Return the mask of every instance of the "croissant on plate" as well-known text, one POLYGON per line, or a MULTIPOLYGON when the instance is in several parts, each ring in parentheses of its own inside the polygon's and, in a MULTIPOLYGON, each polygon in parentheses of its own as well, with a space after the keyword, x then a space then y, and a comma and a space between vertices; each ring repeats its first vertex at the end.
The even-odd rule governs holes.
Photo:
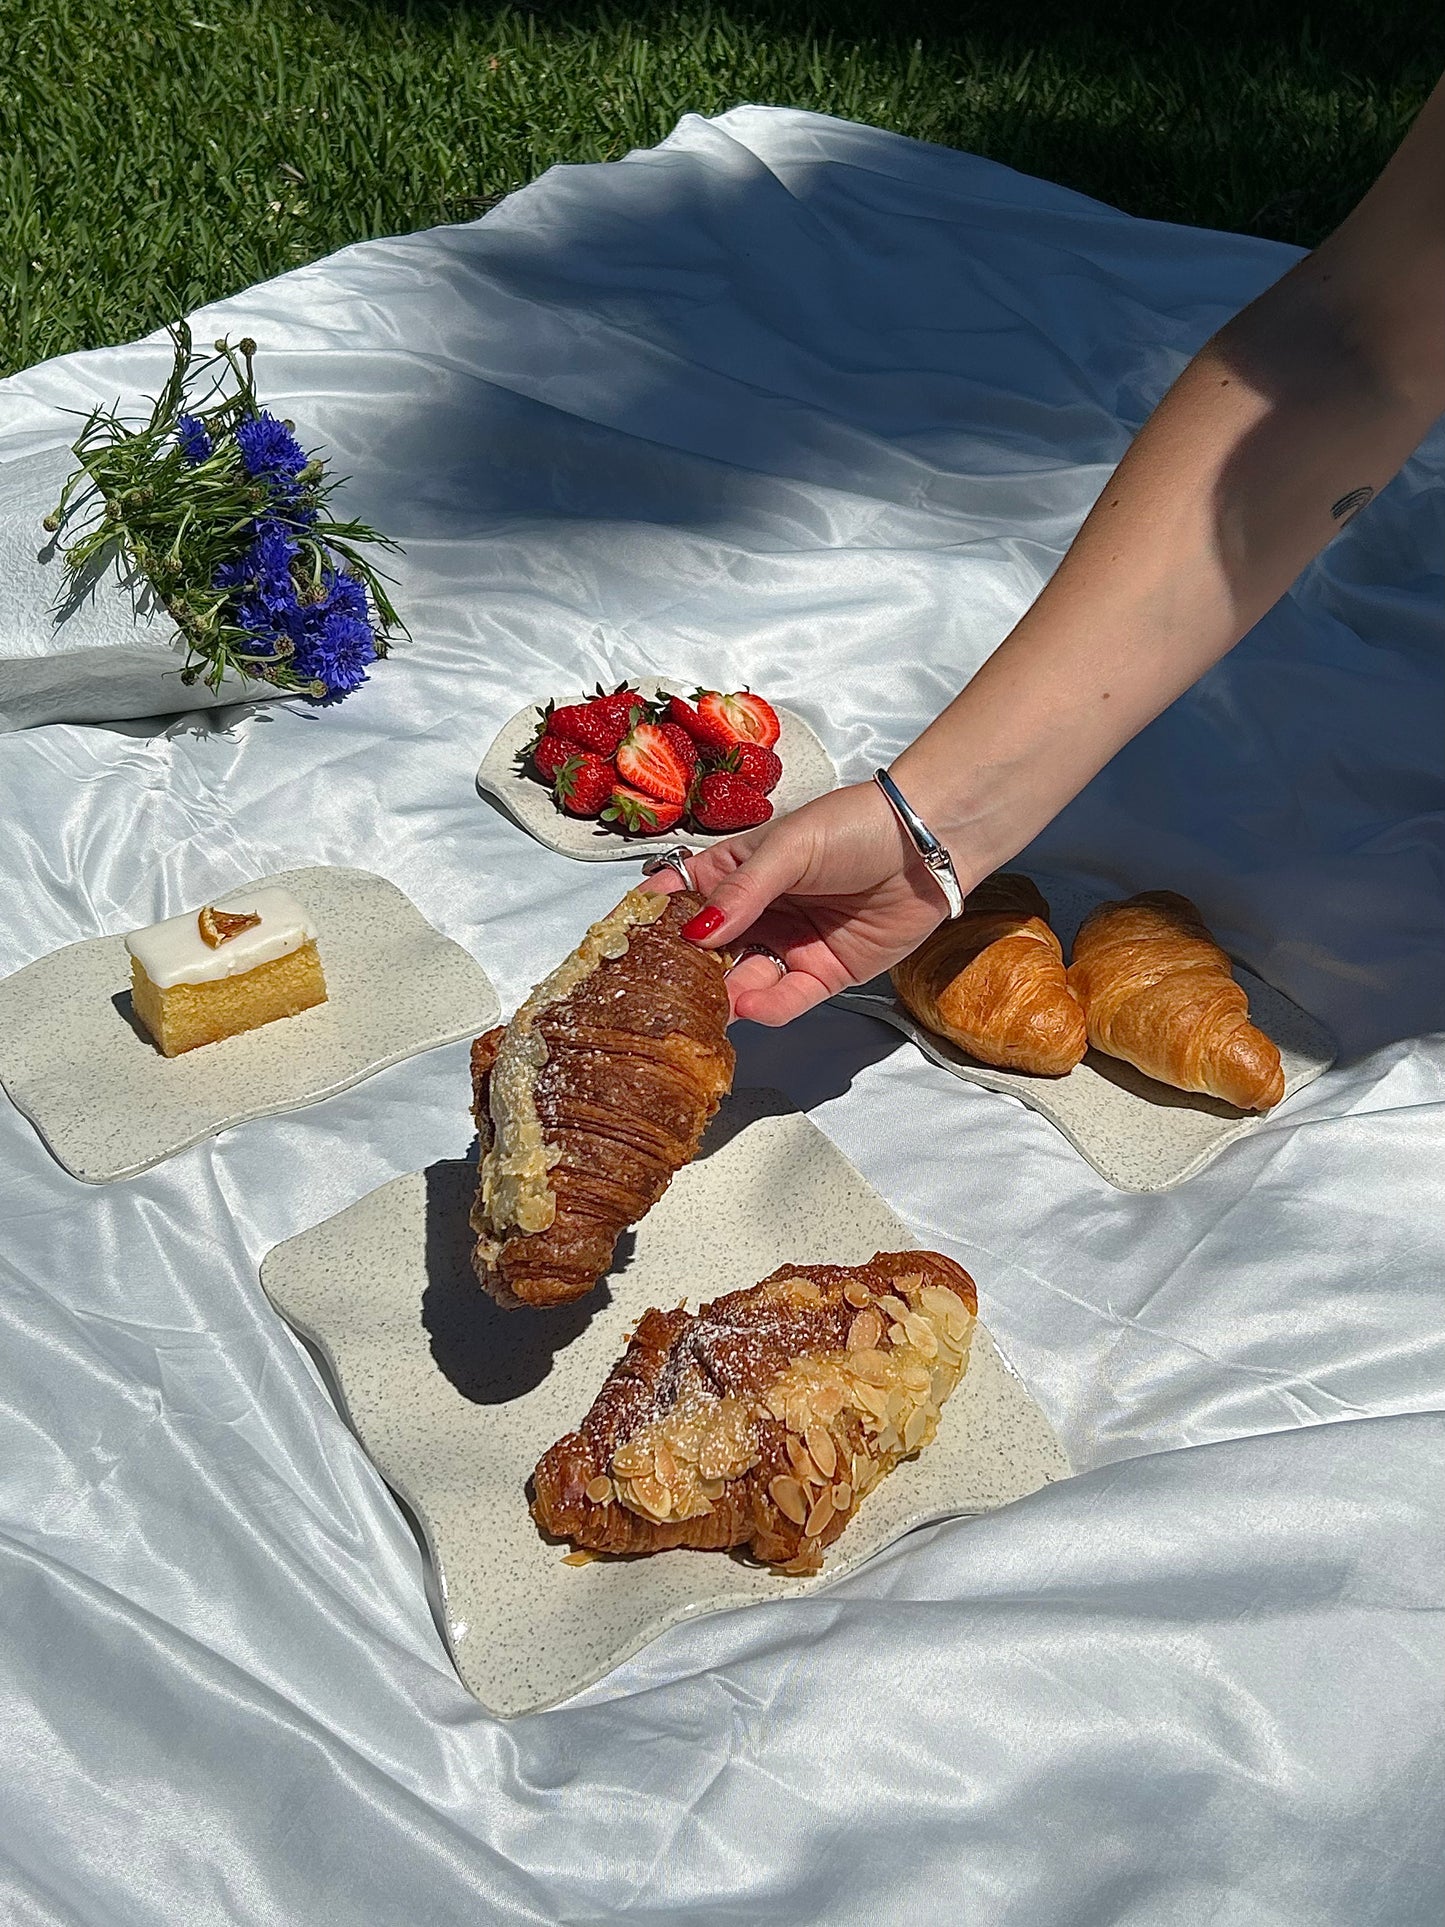
POLYGON ((1082 924, 1075 941, 1068 981, 1084 1009, 1091 1045, 1178 1089, 1209 1094, 1246 1110, 1267 1110, 1284 1096, 1285 1080, 1278 1047, 1249 1020, 1247 995, 1232 975, 1228 957, 1213 940, 1193 902, 1171 891, 1153 891, 1098 906, 1082 924))
POLYGON ((942 924, 889 974, 900 1001, 927 1029, 955 1043, 980 1062, 1010 1070, 1053 1076, 1063 1076, 1082 1060, 1088 1044, 1084 1014, 1070 988, 1059 940, 1048 924, 1048 904, 1029 877, 1003 871, 987 878, 970 893, 961 917, 942 924))
POLYGON ((726 954, 702 950, 678 934, 704 900, 694 891, 652 895, 636 889, 588 931, 578 948, 532 992, 507 1025, 478 1038, 472 1048, 473 1108, 481 1143, 480 1177, 470 1222, 477 1235, 473 1264, 484 1286, 503 1304, 553 1305, 590 1291, 610 1264, 617 1237, 655 1204, 678 1169, 695 1155, 705 1128, 731 1084, 736 1059, 727 1037, 726 954))
POLYGON ((967 1272, 935 1252, 878 1253, 863 1266, 784 1266, 758 1285, 724 1295, 696 1312, 648 1310, 581 1424, 546 1451, 534 1471, 532 1513, 543 1530, 593 1552, 637 1554, 672 1548, 746 1548, 757 1559, 794 1574, 814 1572, 867 1493, 899 1462, 933 1440, 943 1404, 966 1371, 976 1312, 976 1290, 967 1272))

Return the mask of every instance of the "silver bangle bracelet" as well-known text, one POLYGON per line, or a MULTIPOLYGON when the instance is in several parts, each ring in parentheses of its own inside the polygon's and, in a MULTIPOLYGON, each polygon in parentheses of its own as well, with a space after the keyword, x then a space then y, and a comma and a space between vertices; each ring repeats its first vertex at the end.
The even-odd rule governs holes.
POLYGON ((964 898, 951 858, 943 845, 908 803, 887 771, 879 767, 874 773, 874 780, 891 806, 947 902, 949 919, 955 919, 963 912, 964 898))

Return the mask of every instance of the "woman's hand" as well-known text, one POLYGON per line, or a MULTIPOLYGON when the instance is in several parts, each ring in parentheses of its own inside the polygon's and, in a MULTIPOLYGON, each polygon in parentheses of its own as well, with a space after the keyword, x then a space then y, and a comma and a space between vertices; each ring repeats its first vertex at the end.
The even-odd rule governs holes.
MULTIPOLYGON (((767 957, 747 958, 728 975, 732 1014, 766 1025, 783 1025, 840 990, 869 980, 912 951, 945 915, 944 900, 877 786, 866 782, 830 793, 776 821, 736 836, 689 859, 688 870, 709 904, 683 932, 703 947, 740 949, 750 942, 766 945, 786 962, 789 974, 781 978, 767 957)), ((682 883, 674 872, 663 869, 643 887, 675 891, 682 883)), ((978 879, 959 877, 965 889, 978 879)))

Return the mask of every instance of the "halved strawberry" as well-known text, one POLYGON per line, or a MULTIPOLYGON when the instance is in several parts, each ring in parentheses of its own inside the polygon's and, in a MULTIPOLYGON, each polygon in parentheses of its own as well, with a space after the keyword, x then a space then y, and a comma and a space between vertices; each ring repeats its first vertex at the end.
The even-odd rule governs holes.
POLYGON ((720 739, 755 742, 767 747, 775 746, 780 733, 779 719, 773 707, 763 698, 749 691, 722 693, 715 691, 698 691, 697 696, 697 713, 706 733, 700 740, 714 742, 720 739))
POLYGON ((584 751, 570 756, 557 772, 553 793, 558 806, 568 814, 581 817, 596 817, 610 798, 616 779, 612 764, 604 756, 584 751))
POLYGON ((772 803, 752 785, 733 772, 719 771, 703 776, 694 790, 690 805, 690 815, 699 828, 716 833, 737 831, 758 825, 770 819, 773 813, 772 803))
POLYGON ((623 740, 616 754, 617 773, 627 784, 662 802, 684 804, 692 775, 678 750, 663 733, 659 725, 638 721, 623 740))
POLYGON ((735 744, 717 763, 717 767, 734 773, 766 795, 775 788, 782 774, 782 764, 775 750, 753 742, 735 744))
POLYGON ((623 784, 616 784, 613 788, 607 807, 602 810, 602 819, 630 834, 659 834, 673 827, 682 817, 685 808, 681 801, 669 802, 623 784))

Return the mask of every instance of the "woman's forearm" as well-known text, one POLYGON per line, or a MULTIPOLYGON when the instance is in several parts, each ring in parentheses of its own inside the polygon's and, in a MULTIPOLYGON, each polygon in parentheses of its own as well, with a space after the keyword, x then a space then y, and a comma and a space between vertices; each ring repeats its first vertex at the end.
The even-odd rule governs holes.
POLYGON ((949 845, 960 868, 980 876, 1020 850, 1132 736, 1222 657, 1274 603, 1351 514, 1386 484, 1421 440, 1444 399, 1396 376, 1371 341, 1364 311, 1331 289, 1327 249, 1307 258, 1204 345, 1139 432, 1052 578, 1022 620, 954 702, 894 763, 903 790, 949 845))

